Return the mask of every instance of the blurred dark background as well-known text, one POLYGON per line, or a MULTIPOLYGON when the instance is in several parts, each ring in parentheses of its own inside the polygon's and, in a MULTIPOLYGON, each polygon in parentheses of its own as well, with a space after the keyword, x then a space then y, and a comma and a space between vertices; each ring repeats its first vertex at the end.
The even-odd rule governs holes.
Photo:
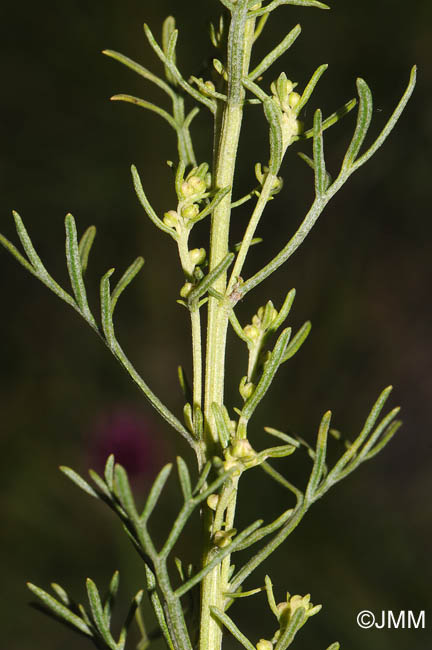
MULTIPOLYGON (((430 539, 432 530, 430 412, 431 389, 430 272, 431 31, 432 7, 429 1, 334 1, 330 12, 290 7, 278 9, 257 45, 257 59, 299 21, 304 33, 281 63, 265 76, 267 86, 281 69, 302 88, 319 63, 330 63, 304 118, 309 127, 317 105, 328 114, 355 94, 355 76, 365 77, 374 92, 375 106, 371 134, 377 134, 406 86, 412 63, 419 64, 419 84, 396 130, 376 157, 357 173, 332 201, 300 252, 238 307, 244 324, 268 297, 278 306, 289 288, 298 289, 291 320, 295 328, 310 317, 314 329, 303 349, 282 371, 258 417, 251 441, 259 449, 268 443, 261 425, 296 431, 312 442, 322 413, 331 407, 335 426, 352 438, 380 390, 391 381, 395 386, 390 405, 403 404, 404 427, 383 454, 338 486, 311 511, 300 528, 248 584, 254 588, 269 571, 281 600, 290 593, 308 593, 325 607, 299 635, 296 647, 323 650, 335 639, 349 650, 427 650, 432 634, 430 539), (426 610, 427 630, 359 630, 354 619, 359 610, 426 610)), ((217 2, 197 3, 79 0, 69 3, 42 0, 37 3, 6 3, 1 10, 1 231, 16 242, 10 210, 19 210, 46 265, 57 280, 66 284, 63 223, 65 212, 73 212, 81 232, 93 222, 99 230, 88 273, 89 290, 96 311, 99 277, 112 265, 122 270, 140 253, 147 259, 144 269, 118 307, 118 332, 124 347, 155 391, 179 414, 182 404, 175 371, 179 362, 189 368, 188 314, 175 301, 182 282, 172 241, 156 231, 140 209, 131 186, 129 166, 134 161, 157 211, 175 207, 170 171, 164 161, 176 157, 174 134, 157 116, 129 105, 109 103, 108 96, 119 91, 165 101, 149 84, 99 53, 106 47, 121 51, 153 69, 161 70, 140 29, 145 20, 158 35, 163 17, 174 13, 180 28, 179 59, 185 74, 200 74, 210 52, 207 24, 219 14, 217 2)), ((127 598, 143 584, 143 569, 117 523, 103 507, 75 489, 56 469, 63 462, 85 472, 113 449, 134 475, 137 493, 143 496, 161 464, 182 452, 192 464, 188 450, 156 415, 83 321, 2 251, 1 386, 1 636, 8 650, 79 650, 90 645, 26 606, 31 599, 24 585, 27 579, 43 587, 56 580, 83 600, 83 579, 88 575, 105 584, 115 568, 122 572, 122 597, 127 598)), ((293 147, 283 164, 284 190, 271 204, 259 233, 265 241, 251 253, 246 275, 259 268, 289 238, 312 198, 312 175, 294 151, 310 152, 310 143, 293 147)), ((235 196, 243 194, 254 184, 253 164, 267 159, 266 130, 260 108, 251 108, 245 124, 235 196)), ((242 494, 244 524, 262 511, 267 521, 287 506, 287 496, 256 470, 246 477, 242 494)), ((235 606, 234 617, 253 641, 272 635, 273 623, 260 594, 235 606)), ((352 114, 326 135, 329 171, 337 171, 355 122, 352 114)), ((237 386, 246 362, 245 350, 230 339, 227 400, 237 404, 237 386)), ((193 129, 199 161, 211 159, 210 122, 203 109, 193 129)), ((173 478, 154 528, 155 534, 176 515, 178 489, 173 478)), ((239 240, 249 212, 247 205, 234 214, 233 242, 239 240)), ((192 530, 179 552, 192 561, 199 532, 192 530)), ((286 471, 296 476, 304 464, 294 456, 286 461, 286 471)), ((206 223, 198 231, 196 245, 206 242, 206 223)))

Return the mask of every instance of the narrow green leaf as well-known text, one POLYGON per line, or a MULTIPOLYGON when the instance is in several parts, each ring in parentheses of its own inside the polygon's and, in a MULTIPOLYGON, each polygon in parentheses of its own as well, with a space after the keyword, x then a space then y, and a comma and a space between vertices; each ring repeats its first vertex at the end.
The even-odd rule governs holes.
POLYGON ((315 456, 313 468, 311 473, 306 491, 306 500, 311 501, 313 500, 315 493, 326 470, 326 464, 327 440, 331 417, 331 411, 327 411, 324 415, 321 421, 318 432, 315 456))
POLYGON ((215 419, 216 424, 216 428, 222 448, 226 448, 229 444, 230 438, 230 432, 227 426, 222 410, 221 406, 214 401, 211 406, 212 411, 215 419))
POLYGON ((179 456, 177 458, 177 467, 179 479, 183 495, 185 501, 188 501, 192 496, 192 492, 190 476, 188 468, 184 460, 179 456))
MULTIPOLYGON (((57 284, 48 272, 43 264, 34 247, 22 220, 20 216, 17 212, 13 211, 13 215, 18 235, 20 239, 21 243, 34 270, 34 274, 49 288, 59 297, 73 307, 79 310, 77 304, 73 298, 57 284)), ((8 248, 14 255, 12 248, 8 247, 8 248)), ((17 255, 14 256, 20 261, 21 261, 17 255)))
POLYGON ((193 428, 194 434, 197 440, 202 440, 204 429, 204 417, 201 408, 195 403, 193 411, 193 428))
POLYGON ((112 50, 104 50, 102 53, 111 58, 118 61, 144 78, 153 83, 163 90, 174 100, 176 96, 174 91, 167 82, 161 79, 141 65, 124 55, 112 50))
POLYGON ((322 130, 322 115, 320 109, 317 109, 314 115, 314 120, 313 151, 314 166, 315 180, 315 191, 317 198, 321 197, 325 191, 326 187, 326 169, 324 157, 324 152, 322 130))
POLYGON ((200 221, 204 218, 209 214, 211 214, 214 210, 229 193, 232 187, 228 186, 227 187, 219 189, 214 196, 208 205, 194 218, 189 221, 194 224, 200 221))
POLYGON ((364 80, 360 78, 357 81, 357 87, 359 98, 359 104, 356 127, 351 141, 344 158, 342 165, 342 169, 348 168, 355 162, 368 131, 372 117, 373 109, 373 101, 371 92, 368 86, 364 80))
POLYGON ((270 142, 269 174, 277 175, 281 164, 284 153, 284 144, 282 130, 282 113, 280 109, 276 104, 272 98, 267 98, 263 103, 264 112, 270 128, 269 138, 270 142))
POLYGON ((88 470, 90 476, 95 484, 102 494, 106 496, 108 500, 112 500, 111 494, 105 482, 102 478, 97 472, 92 469, 88 470))
POLYGON ((76 226, 74 218, 71 214, 67 214, 65 220, 66 242, 66 255, 68 271, 76 301, 82 314, 86 320, 96 327, 96 323, 89 307, 81 267, 81 257, 79 251, 76 226))
POLYGON ((319 80, 328 67, 328 64, 323 64, 316 69, 308 83, 305 88, 295 109, 297 115, 298 115, 310 98, 319 80))
POLYGON ((148 497, 143 511, 140 517, 141 524, 146 524, 157 503, 171 471, 172 469, 172 465, 173 464, 169 463, 162 468, 155 480, 153 484, 148 497))
POLYGON ((126 471, 120 464, 116 464, 114 468, 114 481, 116 494, 122 506, 133 522, 137 522, 139 518, 134 499, 126 471))
POLYGON ((106 483, 110 491, 112 492, 114 487, 114 470, 115 458, 113 454, 110 454, 106 462, 104 471, 104 475, 106 483))
POLYGON ((211 288, 215 281, 224 273, 231 264, 234 259, 235 255, 234 253, 228 253, 214 269, 207 274, 189 294, 188 299, 189 304, 192 304, 198 300, 205 293, 211 288))
POLYGON ((64 466, 60 466, 60 470, 64 474, 73 482, 84 491, 90 495, 96 498, 100 498, 100 496, 81 476, 72 469, 68 467, 64 466))
POLYGON ((285 650, 292 642, 297 632, 300 628, 306 621, 306 612, 304 608, 300 606, 294 613, 291 618, 289 623, 286 628, 282 632, 273 650, 285 650))
POLYGON ((402 421, 396 420, 389 425, 380 441, 364 456, 364 460, 368 460, 372 458, 382 450, 390 441, 402 425, 402 421))
POLYGON ((280 614, 275 599, 273 589, 273 585, 269 576, 267 574, 265 577, 265 587, 268 603, 271 610, 275 616, 279 622, 280 614))
POLYGON ((278 438, 282 440, 288 444, 290 444, 296 447, 300 447, 300 442, 296 439, 292 437, 285 433, 271 427, 264 427, 264 430, 271 435, 278 438))
POLYGON ((294 510, 292 507, 284 512, 272 522, 265 526, 258 528, 252 535, 248 536, 246 540, 239 546, 237 550, 240 551, 250 547, 265 537, 274 532, 281 527, 293 516, 294 510))
POLYGON ((200 475, 197 483, 194 488, 193 493, 194 496, 200 492, 202 488, 205 484, 210 471, 212 466, 211 461, 207 461, 203 468, 203 469, 200 475))
POLYGON ((340 644, 337 642, 336 642, 332 644, 326 649, 329 650, 340 650, 340 644))
MULTIPOLYGON (((336 111, 326 118, 322 123, 322 132, 323 132, 338 122, 354 108, 357 104, 357 99, 351 99, 336 111)), ((303 132, 296 137, 297 140, 302 140, 307 139, 313 136, 313 128, 303 132)))
POLYGON ((117 650, 117 645, 110 633, 109 626, 104 613, 98 589, 93 581, 89 578, 87 578, 86 583, 87 593, 93 618, 98 631, 103 639, 111 650, 117 650))
POLYGON ((78 249, 79 250, 80 262, 82 273, 84 275, 87 269, 89 256, 96 234, 96 227, 93 225, 87 228, 83 234, 79 242, 78 249))
POLYGON ((139 590, 133 599, 130 606, 124 623, 122 627, 120 637, 126 638, 126 634, 135 616, 136 612, 138 608, 141 603, 144 592, 143 590, 139 590))
POLYGON ((305 341, 309 334, 312 326, 310 321, 306 321, 289 343, 285 352, 282 362, 283 363, 293 357, 298 351, 305 341))
POLYGON ((106 597, 104 599, 103 607, 104 615, 109 624, 111 620, 112 608, 113 608, 118 591, 119 585, 119 571, 115 571, 111 579, 106 597))
POLYGON ((38 278, 40 277, 33 267, 23 256, 18 250, 7 238, 0 234, 0 244, 13 255, 18 262, 28 271, 33 275, 38 278))
POLYGON ((110 285, 110 278, 116 269, 112 268, 107 271, 102 278, 100 284, 100 299, 101 307, 102 327, 107 342, 112 351, 114 352, 116 340, 115 338, 114 327, 112 319, 111 294, 110 285))
POLYGON ((277 59, 288 50, 295 41, 301 32, 301 27, 298 23, 285 37, 269 54, 265 56, 261 62, 254 69, 248 76, 252 80, 254 80, 261 76, 277 59))
POLYGON ((275 469, 265 460, 260 466, 268 475, 281 485, 287 489, 295 495, 298 501, 301 501, 303 498, 303 493, 291 483, 275 469))
POLYGON ((210 607, 212 615, 224 625, 239 642, 242 645, 248 650, 256 650, 255 646, 251 643, 247 637, 240 631, 231 618, 221 610, 214 606, 210 607))
POLYGON ((388 121, 383 129, 371 147, 357 159, 353 166, 353 169, 357 169, 370 159, 376 152, 387 138, 399 119, 409 100, 413 92, 416 82, 416 76, 417 66, 412 67, 408 85, 402 97, 388 121))
POLYGON ((179 365, 178 368, 178 378, 180 386, 187 403, 193 402, 193 396, 192 391, 183 367, 179 365))
POLYGON ((307 7, 313 7, 323 9, 329 9, 329 6, 316 0, 272 0, 269 4, 264 7, 260 9, 251 11, 250 16, 257 17, 270 12, 280 6, 285 5, 291 5, 307 7))
POLYGON ((246 402, 242 410, 242 416, 248 421, 259 403, 263 398, 271 384, 285 354, 287 345, 291 334, 291 328, 286 328, 280 335, 273 350, 269 359, 265 364, 262 375, 251 397, 246 402))
POLYGON ((86 623, 79 617, 73 613, 61 603, 43 590, 28 581, 27 586, 43 603, 57 618, 71 625, 87 636, 92 637, 92 632, 86 623))
POLYGON ((53 590, 60 599, 65 606, 70 607, 71 603, 71 601, 66 591, 59 584, 52 582, 51 586, 53 590))
POLYGON ((132 164, 131 171, 135 190, 138 198, 147 215, 150 219, 159 229, 168 234, 175 240, 177 239, 177 235, 175 231, 164 224, 164 223, 157 215, 146 196, 136 167, 132 164))
POLYGON ((169 650, 174 650, 174 646, 169 629, 167 625, 164 610, 160 601, 156 588, 155 576, 154 575, 147 565, 145 565, 145 570, 147 581, 147 589, 158 624, 167 644, 169 650))
POLYGON ((359 452, 356 461, 361 462, 375 444, 380 438, 383 433, 387 430, 387 428, 393 421, 400 411, 400 407, 396 407, 385 416, 372 433, 362 448, 359 452))
POLYGON ((284 322, 288 316, 295 298, 296 293, 296 289, 291 289, 287 294, 283 304, 279 311, 277 316, 274 321, 272 321, 270 329, 275 332, 284 322))
POLYGON ((118 282, 112 292, 111 297, 111 313, 113 314, 118 300, 120 296, 125 289, 131 282, 142 268, 144 264, 144 260, 140 255, 127 269, 118 282))
MULTIPOLYGON (((297 152, 297 154, 312 170, 316 169, 314 167, 314 161, 308 156, 302 152, 297 152)), ((326 170, 326 177, 325 188, 327 189, 330 185, 332 181, 330 174, 326 170)))
POLYGON ((121 93, 115 95, 111 97, 111 101, 123 101, 143 108, 151 111, 157 114, 165 120, 175 130, 177 130, 178 126, 174 118, 165 110, 153 103, 131 95, 121 93))

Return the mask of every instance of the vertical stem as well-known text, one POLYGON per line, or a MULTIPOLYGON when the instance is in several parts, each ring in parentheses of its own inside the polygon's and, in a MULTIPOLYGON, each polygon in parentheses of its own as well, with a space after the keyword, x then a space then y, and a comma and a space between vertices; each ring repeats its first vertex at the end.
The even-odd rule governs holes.
MULTIPOLYGON (((228 40, 227 65, 228 79, 227 100, 220 119, 216 124, 217 131, 215 135, 216 154, 214 188, 232 187, 243 113, 243 107, 245 94, 242 82, 248 71, 251 50, 253 43, 255 21, 247 17, 249 0, 238 0, 233 8, 228 40)), ((205 442, 207 449, 207 457, 211 457, 213 450, 217 443, 217 436, 211 406, 213 402, 222 405, 224 392, 225 358, 225 350, 228 319, 228 311, 225 302, 210 298, 209 303, 207 336, 204 410, 205 420, 205 442)), ((215 606, 223 609, 223 592, 226 587, 223 583, 220 566, 218 566, 203 579, 201 590, 201 613, 200 650, 219 650, 222 642, 222 626, 211 616, 210 607, 215 606)), ((210 271, 226 256, 228 250, 230 217, 231 211, 231 190, 217 207, 212 216, 210 243, 210 271)), ((206 565, 210 560, 215 549, 212 539, 213 513, 205 506, 203 518, 204 545, 203 564, 206 565)), ((214 288, 223 295, 226 290, 226 274, 222 274, 215 283, 214 288)), ((230 519, 234 520, 234 510, 230 514, 230 519)), ((229 566, 229 557, 224 564, 229 566)))

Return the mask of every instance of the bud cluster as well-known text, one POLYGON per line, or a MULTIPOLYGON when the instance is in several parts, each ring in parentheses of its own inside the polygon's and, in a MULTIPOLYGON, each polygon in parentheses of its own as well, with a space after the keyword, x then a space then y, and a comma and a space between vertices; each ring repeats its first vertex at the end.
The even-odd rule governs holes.
MULTIPOLYGON (((262 188, 267 178, 270 169, 266 166, 262 167, 260 163, 256 163, 255 168, 255 175, 262 188)), ((282 190, 283 185, 283 181, 282 177, 275 177, 271 188, 271 192, 269 200, 276 194, 282 190)), ((258 189, 255 194, 259 194, 258 189)))
POLYGON ((281 73, 277 80, 272 83, 270 88, 273 96, 273 101, 280 108, 282 115, 281 125, 284 151, 290 145, 293 137, 300 134, 302 130, 302 123, 297 119, 298 111, 298 105, 301 98, 300 94, 293 90, 298 85, 287 78, 285 73, 281 73))
POLYGON ((176 210, 169 210, 164 215, 163 222, 169 227, 179 231, 186 227, 189 231, 200 212, 200 205, 209 195, 209 190, 211 186, 211 175, 208 170, 209 168, 207 163, 203 163, 192 169, 185 178, 182 174, 178 175, 176 182, 176 189, 178 201, 178 205, 176 210))

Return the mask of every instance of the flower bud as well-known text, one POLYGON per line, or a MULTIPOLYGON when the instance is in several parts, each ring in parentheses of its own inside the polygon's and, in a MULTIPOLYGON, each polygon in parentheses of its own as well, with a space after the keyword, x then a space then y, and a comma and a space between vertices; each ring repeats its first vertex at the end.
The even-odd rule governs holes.
POLYGON ((203 263, 206 257, 206 252, 204 248, 196 248, 189 251, 189 258, 192 264, 197 265, 199 265, 203 263))
POLYGON ((256 645, 256 649, 259 650, 273 650, 273 645, 271 641, 266 639, 260 639, 256 645))
POLYGON ((186 282, 182 287, 180 291, 180 296, 183 298, 187 298, 191 291, 193 287, 192 283, 188 282, 186 282))
POLYGON ((206 188, 206 184, 204 180, 201 178, 197 176, 193 176, 188 179, 187 183, 195 190, 195 193, 201 193, 205 192, 206 188))
POLYGON ((260 334, 258 328, 254 325, 246 325, 243 330, 246 337, 252 341, 256 341, 259 337, 260 334))
POLYGON ((190 197, 195 194, 195 190, 192 185, 189 184, 189 181, 183 181, 181 185, 181 193, 184 198, 186 198, 190 197))
POLYGON ((197 204, 191 204, 183 208, 181 213, 184 218, 187 219, 192 219, 196 217, 199 213, 199 208, 197 204))
POLYGON ((207 504, 209 508, 215 511, 219 502, 219 496, 216 494, 211 494, 207 499, 207 504))
POLYGON ((256 454, 249 442, 246 438, 243 439, 235 440, 231 447, 231 453, 234 458, 246 458, 255 456, 256 454))
POLYGON ((165 225, 171 228, 175 228, 178 223, 178 213, 174 210, 170 210, 166 212, 165 211, 163 221, 165 225))
POLYGON ((245 401, 250 398, 254 391, 255 387, 255 386, 252 382, 248 382, 246 376, 244 376, 240 382, 239 389, 240 394, 241 396, 245 401))
POLYGON ((289 105, 291 108, 295 108, 298 104, 300 100, 301 97, 299 93, 295 92, 291 92, 289 96, 289 105))
POLYGON ((214 543, 221 548, 228 546, 231 542, 231 538, 237 533, 236 529, 231 529, 227 531, 217 531, 213 538, 214 543))

